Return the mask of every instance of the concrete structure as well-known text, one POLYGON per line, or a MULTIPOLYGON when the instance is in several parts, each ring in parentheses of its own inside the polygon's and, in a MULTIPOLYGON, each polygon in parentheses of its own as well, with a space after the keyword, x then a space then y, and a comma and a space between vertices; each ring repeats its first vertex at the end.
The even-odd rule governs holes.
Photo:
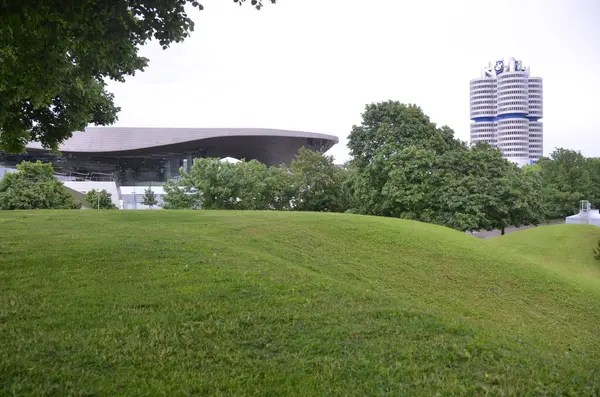
POLYGON ((580 203, 580 210, 578 214, 570 216, 565 219, 565 223, 570 224, 589 224, 597 226, 600 226, 600 211, 596 209, 591 209, 591 204, 586 200, 582 200, 580 203))
POLYGON ((172 178, 177 177, 180 167, 189 168, 194 158, 201 157, 228 157, 247 160, 256 159, 268 165, 282 164, 291 161, 301 146, 312 150, 325 152, 338 142, 338 138, 334 136, 307 132, 269 129, 219 128, 146 128, 96 127, 89 128, 84 132, 76 132, 59 147, 60 155, 51 154, 38 143, 29 143, 26 154, 14 156, 0 153, 0 167, 13 168, 23 160, 39 160, 52 162, 59 178, 64 181, 95 181, 110 182, 115 181, 120 185, 147 186, 151 183, 159 185, 172 178))
POLYGON ((119 208, 120 207, 121 195, 119 187, 114 181, 63 181, 64 186, 73 191, 77 192, 81 194, 85 197, 88 192, 94 190, 99 191, 106 190, 111 196, 111 200, 113 204, 119 208))
POLYGON ((180 168, 189 169, 195 157, 215 157, 231 161, 236 159, 257 160, 271 166, 290 162, 301 147, 321 152, 325 152, 338 142, 338 138, 334 136, 307 132, 269 129, 217 128, 144 128, 98 127, 88 129, 84 132, 76 132, 59 147, 60 154, 50 153, 38 143, 34 142, 27 145, 27 153, 20 155, 11 155, 0 152, 0 177, 9 172, 14 172, 17 164, 24 160, 49 162, 53 164, 58 179, 62 181, 69 190, 81 200, 89 190, 105 190, 111 194, 112 203, 121 209, 150 209, 141 203, 146 189, 151 185, 161 206, 164 193, 162 184, 168 180, 178 177, 180 168))
POLYGON ((525 67, 522 62, 513 58, 503 60, 489 63, 487 67, 482 69, 481 77, 470 81, 470 91, 471 145, 480 142, 487 142, 500 149, 505 157, 521 166, 534 163, 543 156, 543 126, 540 120, 543 116, 543 86, 541 77, 531 77, 529 67, 525 67))
POLYGON ((2 167, 4 166, 0 165, 0 179, 2 179, 3 178, 5 174, 13 172, 17 172, 18 171, 14 168, 2 167))
POLYGON ((165 193, 163 186, 120 186, 121 202, 119 206, 120 209, 131 210, 139 210, 160 209, 163 204, 163 197, 165 193), (146 189, 150 188, 155 194, 157 201, 157 205, 151 208, 143 204, 142 204, 146 189))

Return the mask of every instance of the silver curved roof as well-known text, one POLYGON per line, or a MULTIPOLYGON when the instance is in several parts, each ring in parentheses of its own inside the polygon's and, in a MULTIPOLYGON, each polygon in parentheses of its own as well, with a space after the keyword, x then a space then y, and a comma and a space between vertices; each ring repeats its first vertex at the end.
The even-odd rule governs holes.
MULTIPOLYGON (((290 161, 302 146, 315 150, 326 151, 339 142, 338 137, 330 135, 308 132, 271 129, 241 128, 169 128, 91 127, 82 132, 74 132, 72 137, 59 146, 59 150, 64 153, 91 153, 116 156, 131 153, 182 153, 188 151, 202 151, 211 157, 228 157, 254 159, 270 164, 290 161)), ((32 142, 26 146, 32 150, 44 150, 40 143, 32 142)))
MULTIPOLYGON (((339 142, 338 137, 330 135, 309 132, 271 129, 239 128, 174 128, 112 127, 91 127, 82 132, 74 132, 73 136, 60 145, 59 150, 65 152, 117 152, 152 148, 197 141, 213 138, 234 137, 280 137, 310 139, 317 139, 331 142, 330 147, 339 142)), ((42 149, 41 143, 33 142, 26 146, 31 149, 42 149)))

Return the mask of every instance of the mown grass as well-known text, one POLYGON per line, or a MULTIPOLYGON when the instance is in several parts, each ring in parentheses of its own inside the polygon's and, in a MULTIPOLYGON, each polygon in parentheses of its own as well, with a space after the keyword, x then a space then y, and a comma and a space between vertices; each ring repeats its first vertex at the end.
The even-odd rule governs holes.
POLYGON ((590 253, 600 237, 600 228, 570 225, 544 226, 485 241, 441 227, 403 220, 334 214, 256 212, 96 211, 40 212, 3 213, 0 217, 0 394, 23 396, 142 396, 259 395, 263 396, 352 395, 594 395, 600 394, 600 266, 590 253))

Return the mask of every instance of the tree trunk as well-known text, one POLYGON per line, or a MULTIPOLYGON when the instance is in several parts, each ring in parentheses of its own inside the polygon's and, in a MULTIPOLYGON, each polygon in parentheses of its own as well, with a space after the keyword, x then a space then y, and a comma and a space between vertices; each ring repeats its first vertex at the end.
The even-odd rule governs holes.
POLYGON ((505 235, 505 229, 503 226, 501 230, 501 235, 505 235))

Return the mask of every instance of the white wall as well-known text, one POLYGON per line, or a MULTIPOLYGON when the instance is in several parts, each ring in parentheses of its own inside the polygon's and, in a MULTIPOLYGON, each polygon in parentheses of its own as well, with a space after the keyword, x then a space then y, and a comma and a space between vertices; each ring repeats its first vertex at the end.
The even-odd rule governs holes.
POLYGON ((2 179, 3 178, 5 174, 14 172, 18 171, 14 168, 9 168, 4 166, 0 166, 0 179, 2 179))
POLYGON ((97 191, 105 190, 111 194, 111 199, 113 204, 119 208, 120 208, 120 198, 121 194, 115 182, 105 182, 83 181, 66 181, 62 183, 67 187, 71 189, 79 192, 85 195, 88 192, 95 189, 97 191))
POLYGON ((120 186, 123 204, 122 209, 129 210, 137 210, 160 209, 163 203, 162 197, 166 194, 162 186, 151 186, 150 189, 155 193, 158 204, 152 208, 143 204, 142 203, 145 192, 149 187, 147 186, 120 186))

